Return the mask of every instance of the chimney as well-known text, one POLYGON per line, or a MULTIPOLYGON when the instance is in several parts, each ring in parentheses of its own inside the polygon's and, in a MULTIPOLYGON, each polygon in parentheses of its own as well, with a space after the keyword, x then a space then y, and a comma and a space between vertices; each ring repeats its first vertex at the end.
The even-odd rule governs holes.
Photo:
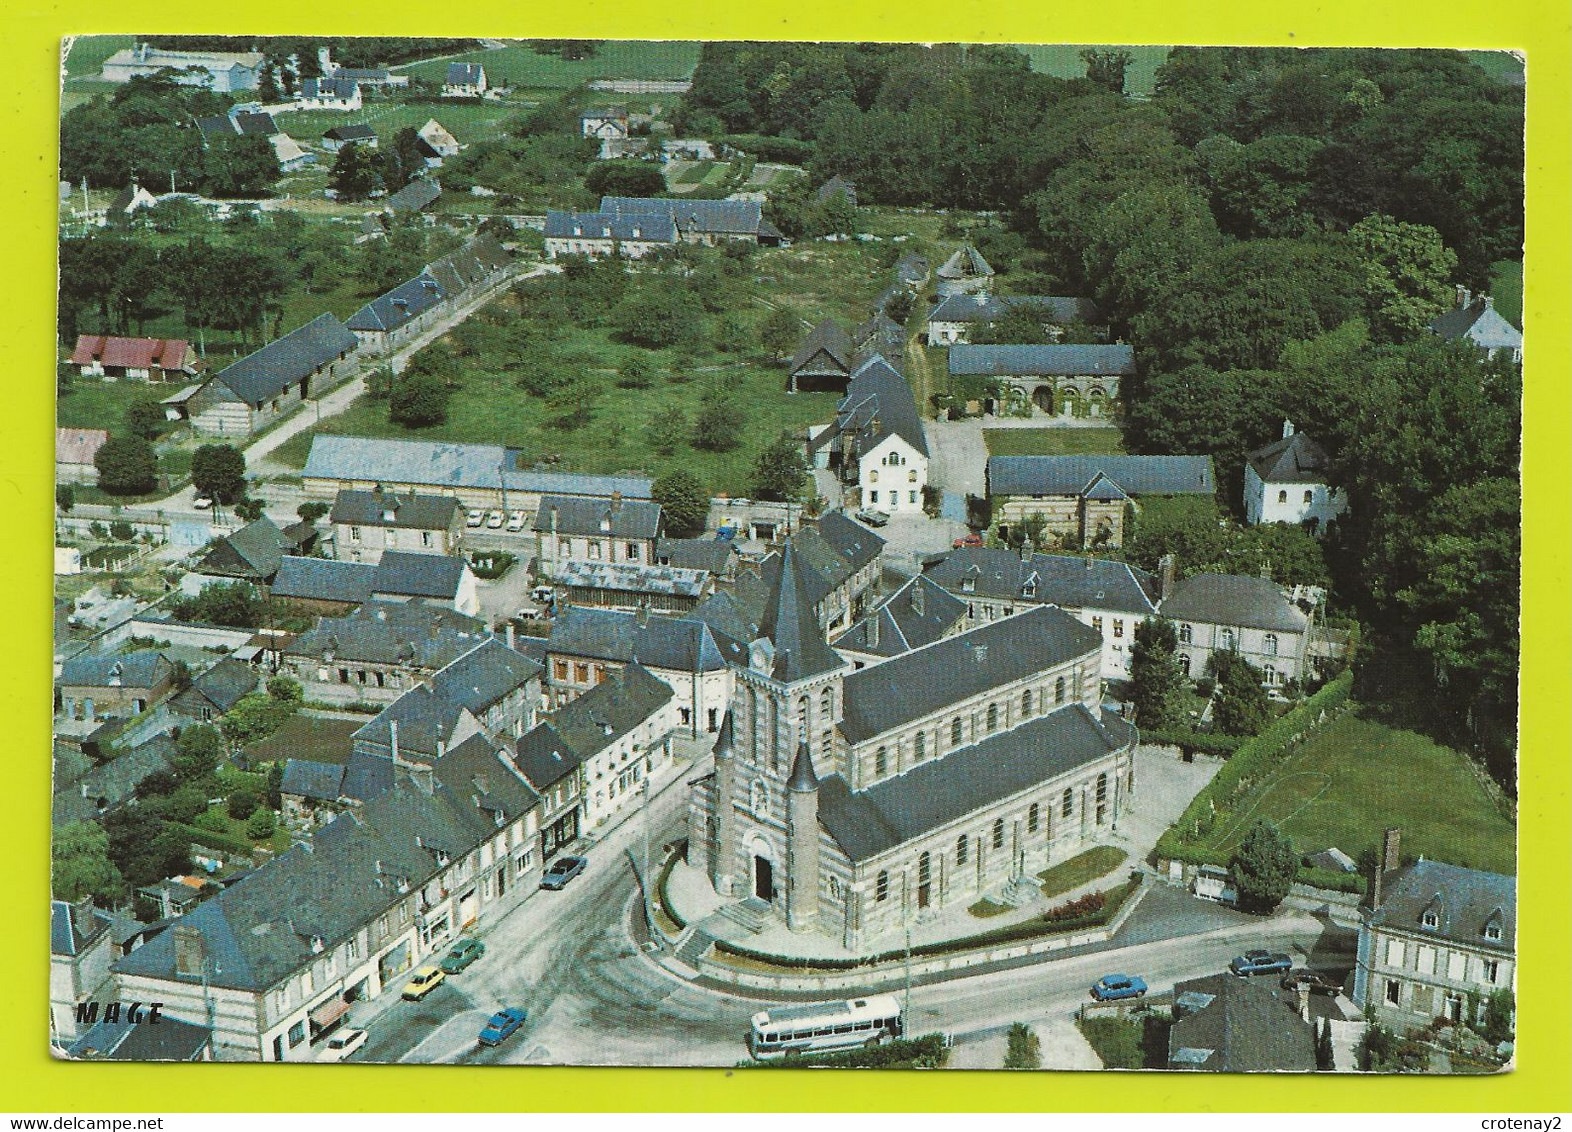
POLYGON ((559 509, 555 504, 550 508, 549 519, 549 525, 550 533, 555 537, 558 531, 559 513, 559 509))
POLYGON ((1313 1022, 1311 1010, 1311 991, 1308 983, 1301 981, 1296 987, 1297 1007, 1301 1017, 1307 1022, 1313 1022))
POLYGON ((869 617, 867 636, 869 648, 877 649, 879 645, 879 638, 880 632, 879 628, 882 617, 881 611, 875 610, 869 617))
POLYGON ((1486 295, 1481 295, 1480 300, 1485 310, 1493 310, 1494 301, 1492 296, 1486 295))
POLYGON ((1282 438, 1286 439, 1294 435, 1295 428, 1291 420, 1285 419, 1283 423, 1282 438))
POLYGON ((429 638, 434 639, 438 638, 440 627, 440 618, 434 615, 430 620, 428 626, 428 634, 429 638))
POLYGON ((1455 288, 1456 305, 1458 309, 1467 309, 1471 300, 1471 293, 1469 289, 1458 283, 1455 288))
POLYGON ((914 582, 912 586, 911 599, 911 608, 916 616, 921 617, 925 615, 925 591, 923 586, 914 582))
POLYGON ((1175 587, 1175 577, 1176 569, 1174 556, 1170 554, 1164 554, 1159 561, 1159 603, 1167 599, 1172 593, 1175 587))
POLYGON ((90 899, 85 899, 73 905, 70 913, 75 933, 84 939, 91 937, 95 927, 93 905, 90 899))
POLYGON ((610 500, 610 509, 613 514, 617 513, 620 509, 622 502, 622 493, 619 491, 613 491, 610 500))
POLYGON ((181 923, 170 928, 174 944, 176 975, 199 976, 203 974, 206 966, 206 945, 200 929, 181 923))
POLYGON ((1397 869, 1400 865, 1400 830, 1396 828, 1390 828, 1384 831, 1383 844, 1382 868, 1385 872, 1397 869))
POLYGON ((505 623, 505 641, 506 645, 509 650, 514 650, 515 646, 515 628, 513 620, 510 617, 505 623))
POLYGON ((391 762, 396 766, 399 765, 400 759, 398 736, 398 722, 395 720, 389 722, 390 734, 391 762))

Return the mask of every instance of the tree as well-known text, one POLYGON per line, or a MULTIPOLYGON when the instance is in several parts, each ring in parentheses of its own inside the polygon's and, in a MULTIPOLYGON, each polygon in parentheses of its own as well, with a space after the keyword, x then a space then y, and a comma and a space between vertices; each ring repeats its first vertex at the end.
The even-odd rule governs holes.
POLYGON ((730 401, 718 397, 707 400, 694 420, 693 443, 696 447, 706 451, 721 452, 733 450, 740 442, 740 423, 730 401))
POLYGON ((174 610, 177 616, 187 621, 200 621, 240 628, 258 628, 263 622, 267 604, 249 583, 237 580, 229 583, 212 582, 204 585, 197 596, 180 600, 174 610))
POLYGON ((126 412, 126 422, 127 430, 131 435, 150 441, 156 438, 162 430, 165 423, 165 416, 162 407, 156 402, 139 401, 131 403, 126 412))
POLYGON ((1050 323, 1057 321, 1046 307, 1038 303, 1013 304, 994 322, 975 327, 968 340, 977 344, 1047 344, 1055 340, 1048 329, 1050 323))
POLYGON ((644 354, 636 354, 623 363, 619 371, 618 386, 625 388, 641 389, 647 388, 654 383, 655 367, 652 361, 644 354))
POLYGON ((221 504, 232 504, 246 495, 246 463, 244 455, 231 444, 208 444, 200 447, 193 454, 191 466, 192 483, 197 492, 221 504))
POLYGON ((675 537, 690 537, 702 534, 706 526, 710 505, 709 496, 693 473, 683 468, 656 479, 651 488, 651 498, 662 507, 668 532, 675 537))
POLYGON ((57 826, 52 833, 51 857, 52 893, 55 899, 72 902, 88 897, 109 901, 121 895, 125 888, 124 879, 110 858, 108 835, 94 822, 79 821, 57 826))
POLYGON ((56 490, 56 505, 62 513, 68 514, 73 510, 75 503, 75 494, 73 486, 69 484, 58 484, 56 490))
POLYGON ((264 693, 255 692, 242 697, 221 720, 219 726, 225 738, 237 746, 243 746, 257 741, 272 733, 297 710, 297 703, 276 699, 264 693))
POLYGON ((554 426, 567 430, 581 429, 589 424, 603 388, 591 378, 581 375, 558 387, 548 398, 547 405, 554 426))
POLYGON ((128 542, 134 537, 135 531, 130 523, 122 519, 112 520, 109 526, 110 536, 117 541, 128 542))
POLYGON ((1262 672, 1233 651, 1214 651, 1208 662, 1208 670, 1217 678, 1217 692, 1213 710, 1213 720, 1218 730, 1231 735, 1254 735, 1259 733, 1271 719, 1271 705, 1261 682, 1262 672))
POLYGON ((660 455, 671 456, 689 433, 689 425, 686 415, 679 405, 669 405, 651 418, 647 426, 646 431, 650 445, 660 455))
POLYGON ((1130 52, 1116 49, 1101 50, 1090 48, 1081 50, 1080 55, 1086 67, 1086 79, 1109 89, 1115 94, 1124 94, 1127 68, 1134 58, 1130 52))
POLYGON ((362 200, 384 185, 380 164, 374 153, 354 143, 342 147, 338 152, 330 174, 330 185, 342 200, 362 200))
POLYGON ((184 691, 191 686, 193 675, 189 665, 186 661, 177 659, 172 664, 171 684, 176 692, 184 691))
POLYGON ((916 296, 911 290, 903 288, 894 293, 886 302, 884 308, 884 313, 896 323, 904 326, 909 318, 916 304, 916 296))
POLYGON ((771 357, 777 359, 789 356, 803 337, 802 323, 786 307, 776 307, 760 322, 759 335, 761 345, 771 357))
POLYGON ((807 472, 807 464, 800 447, 789 434, 784 433, 759 452, 753 466, 750 490, 755 497, 767 500, 786 500, 796 498, 802 491, 807 472))
POLYGON ((449 392, 446 383, 435 374, 415 372, 411 369, 396 383, 390 398, 389 411, 391 421, 413 428, 429 427, 445 422, 449 392))
POLYGON ((1039 1038, 1029 1025, 1019 1022, 1014 1022, 1007 1033, 1007 1050, 1003 1065, 1004 1069, 1041 1069, 1041 1043, 1039 1038))
POLYGON ((1510 987, 1503 987, 1491 992, 1485 1002, 1485 1012, 1481 1027, 1481 1035, 1493 1045, 1513 1040, 1515 1025, 1515 1000, 1513 992, 1510 987))
POLYGON ((221 198, 254 197, 269 194, 272 183, 279 177, 279 167, 277 157, 268 138, 254 135, 219 136, 208 142, 202 157, 202 172, 200 183, 206 195, 221 198))
POLYGON ((152 445, 145 440, 134 437, 114 437, 102 444, 93 458, 98 474, 98 486, 107 493, 113 495, 133 495, 150 493, 155 490, 157 482, 157 457, 152 445))
POLYGON ((1174 624, 1165 618, 1151 618, 1138 625, 1135 631, 1131 660, 1131 697, 1135 707, 1135 718, 1139 726, 1148 729, 1165 729, 1177 727, 1188 722, 1185 707, 1186 678, 1177 660, 1177 634, 1174 624))
POLYGON ((167 820, 184 823, 190 823, 208 809, 208 791, 193 783, 180 784, 165 800, 163 815, 167 820))
POLYGON ((260 808, 261 802, 256 793, 248 789, 239 789, 232 793, 227 800, 227 812, 229 816, 237 820, 247 820, 260 808))
POLYGON ((284 760, 278 760, 269 765, 267 777, 267 787, 266 806, 276 811, 282 807, 281 795, 281 788, 284 769, 284 760))
POLYGON ((276 828, 276 815, 272 810, 259 808, 252 813, 246 824, 246 831, 249 838, 258 841, 271 838, 276 828))
POLYGON ((610 160, 596 162, 585 176, 584 183, 587 190, 597 196, 655 197, 666 193, 665 179, 658 164, 637 160, 610 160))
POLYGON ((327 503, 320 501, 310 501, 297 506, 297 515, 302 522, 313 523, 329 514, 331 508, 327 503))
POLYGON ((1444 244, 1438 231, 1426 225, 1402 223, 1389 216, 1370 216, 1351 227, 1346 235, 1365 272, 1364 294, 1372 328, 1382 340, 1400 341, 1422 332, 1431 321, 1446 310, 1452 297, 1450 282, 1457 268, 1457 256, 1444 244))
POLYGON ((180 783, 206 783, 214 778, 223 755, 223 743, 218 730, 209 724, 193 724, 182 729, 170 761, 171 767, 180 783))
POLYGON ((699 340, 702 320, 698 305, 684 288, 664 287, 644 290, 627 298, 613 312, 612 320, 619 337, 625 342, 650 349, 673 347, 699 340))
POLYGON ((264 504, 260 500, 248 499, 241 499, 234 504, 235 513, 243 520, 249 523, 261 518, 265 512, 264 504))
POLYGON ((104 818, 103 825, 109 840, 109 856, 131 888, 148 885, 166 877, 188 873, 191 867, 190 839, 177 830, 165 827, 161 807, 145 802, 139 805, 120 808, 104 818))
POLYGON ((299 706, 303 701, 303 690, 299 681, 287 675, 280 673, 269 677, 266 683, 266 691, 268 696, 275 701, 299 706))
POLYGON ((1241 841, 1229 865, 1242 910, 1260 914, 1270 914, 1288 894, 1298 869, 1298 858, 1291 843, 1267 823, 1257 821, 1241 841))

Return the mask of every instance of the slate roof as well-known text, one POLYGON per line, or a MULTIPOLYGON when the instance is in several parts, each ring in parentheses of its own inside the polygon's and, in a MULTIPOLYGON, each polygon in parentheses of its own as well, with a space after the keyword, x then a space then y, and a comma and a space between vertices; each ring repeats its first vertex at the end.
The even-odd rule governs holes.
POLYGON ((314 801, 334 802, 341 796, 346 768, 344 764, 322 762, 306 759, 292 758, 287 760, 280 783, 280 794, 299 796, 314 801))
POLYGON ((482 65, 477 63, 450 62, 446 71, 445 84, 453 86, 462 85, 469 86, 478 85, 481 81, 484 73, 482 65))
POLYGON ((1469 946, 1514 953, 1516 921, 1516 878, 1423 858, 1418 862, 1383 875, 1381 904, 1369 915, 1371 925, 1441 938, 1469 946), (1488 939, 1484 928, 1492 921, 1500 925, 1500 939, 1488 939), (1428 910, 1436 912, 1437 925, 1432 929, 1423 925, 1423 914, 1428 910))
POLYGON ((117 755, 100 765, 93 765, 74 777, 64 775, 58 759, 52 807, 53 822, 58 825, 74 821, 91 820, 129 800, 141 782, 151 774, 170 769, 176 748, 174 742, 165 735, 159 735, 117 755))
POLYGON ((582 761, 550 719, 538 725, 518 740, 514 747, 513 764, 536 791, 542 794, 572 774, 582 761))
POLYGON ((675 243, 678 238, 676 225, 669 216, 643 214, 626 216, 613 215, 599 212, 580 212, 548 210, 543 235, 548 238, 571 239, 595 239, 660 243, 675 243))
POLYGON ((827 375, 846 376, 850 374, 855 363, 855 348, 850 335, 834 320, 826 319, 816 325, 809 333, 791 360, 789 372, 794 375, 827 375), (832 363, 830 367, 819 365, 810 370, 805 367, 821 352, 827 355, 832 363))
POLYGON ((816 523, 804 525, 793 539, 799 550, 805 550, 817 542, 827 547, 838 556, 839 572, 829 570, 815 557, 812 562, 816 568, 828 572, 827 580, 835 584, 877 560, 886 544, 886 539, 855 522, 841 510, 824 513, 816 523))
POLYGON ((1095 323, 1101 319, 1101 314, 1091 301, 1083 298, 1060 296, 1022 296, 961 294, 949 296, 933 307, 926 321, 963 323, 990 322, 999 319, 1013 306, 1026 305, 1046 307, 1049 323, 1061 325, 1076 321, 1095 323))
POLYGON ((56 463, 89 465, 93 464, 98 450, 109 438, 108 430, 100 429, 56 428, 56 463))
MULTIPOLYGON (((982 809, 1100 759, 1134 741, 1136 729, 1112 713, 1093 714, 1084 704, 1077 702, 919 765, 854 793, 838 774, 824 778, 820 784, 819 821, 853 862, 861 862, 929 834, 982 809)), ((898 658, 855 674, 877 673, 901 662, 898 658)))
POLYGON ((150 688, 169 675, 172 667, 166 658, 157 650, 147 649, 132 652, 111 654, 79 654, 66 660, 63 665, 59 684, 66 686, 111 687, 111 680, 118 680, 118 686, 133 688, 150 688))
POLYGON ((427 311, 437 307, 449 297, 431 275, 422 273, 372 300, 363 306, 351 316, 346 325, 351 331, 374 332, 388 332, 406 324, 427 311))
POLYGON ((584 761, 645 722, 673 697, 672 688, 635 661, 613 677, 599 684, 552 714, 552 724, 565 743, 584 761))
POLYGON ((100 1021, 74 1041, 66 1051, 69 1058, 79 1060, 105 1060, 139 1062, 184 1062, 200 1060, 211 1040, 211 1032, 207 1027, 161 1015, 157 1025, 129 1025, 122 1021, 114 1022, 100 1021))
POLYGON ((464 615, 412 602, 371 602, 347 617, 319 617, 315 626, 295 639, 284 651, 284 656, 326 661, 328 654, 337 662, 361 661, 384 664, 404 664, 433 671, 446 666, 486 636, 482 622, 464 615))
POLYGON ((832 199, 835 195, 844 195, 852 206, 857 205, 857 194, 855 184, 848 179, 836 174, 819 186, 815 191, 814 199, 817 203, 822 203, 832 199))
POLYGON ((895 266, 895 271, 898 281, 903 284, 917 286, 925 282, 930 272, 929 262, 924 256, 914 252, 907 252, 900 257, 895 266))
POLYGON ((1211 456, 1108 455, 1104 456, 990 456, 985 469, 990 496, 1038 495, 1080 495, 1091 486, 1100 474, 1130 494, 1213 494, 1216 489, 1211 456))
POLYGON ((769 640, 775 650, 770 675, 777 681, 792 683, 843 667, 844 662, 829 646, 820 629, 814 598, 807 587, 806 571, 800 564, 793 545, 789 541, 780 556, 779 563, 758 629, 759 635, 769 640))
POLYGON ((224 657, 193 680, 190 687, 175 697, 176 703, 194 696, 206 701, 221 711, 227 711, 244 696, 257 688, 259 674, 252 666, 233 657, 224 657))
POLYGON ((440 197, 441 187, 438 181, 421 177, 411 181, 396 192, 385 198, 383 204, 385 209, 396 213, 404 211, 417 212, 422 210, 440 197))
POLYGON ((924 575, 917 575, 897 589, 884 603, 853 624, 831 644, 836 648, 889 657, 933 643, 940 639, 966 617, 966 603, 954 597, 924 575))
POLYGON ((463 246, 427 264, 424 272, 433 278, 446 295, 451 297, 459 295, 512 263, 513 258, 492 235, 483 233, 466 242, 463 246))
POLYGON ((1027 559, 1012 551, 992 548, 960 548, 925 567, 924 576, 953 594, 998 600, 1035 602, 1074 608, 1093 608, 1147 615, 1155 614, 1159 583, 1156 576, 1117 560, 1036 554, 1027 559))
POLYGON ((600 500, 578 496, 543 496, 531 529, 544 533, 554 529, 561 535, 602 536, 630 539, 655 539, 662 525, 660 504, 643 500, 600 500))
POLYGON ((664 670, 694 673, 725 670, 727 664, 746 665, 747 648, 733 638, 692 617, 649 615, 584 606, 569 606, 554 622, 548 646, 549 653, 585 657, 626 663, 636 660, 643 665, 664 670))
POLYGON ((882 305, 871 318, 854 329, 851 336, 854 346, 861 351, 880 354, 889 362, 899 368, 895 359, 904 359, 905 328, 888 316, 882 305))
POLYGON ((418 684, 386 707, 353 735, 357 750, 363 743, 391 749, 393 724, 397 723, 400 754, 405 757, 416 755, 432 761, 444 753, 467 714, 472 719, 474 714, 460 704, 440 695, 427 684, 418 684))
POLYGON ((1305 433, 1297 432, 1249 453, 1246 459, 1264 483, 1328 483, 1328 459, 1322 447, 1305 433))
POLYGON ((263 112, 244 112, 232 114, 232 119, 236 130, 240 135, 270 137, 281 132, 271 114, 263 112))
POLYGON ((375 566, 370 588, 373 595, 389 594, 398 596, 425 597, 447 600, 455 598, 467 569, 466 560, 456 556, 387 550, 375 566))
POLYGON ((352 79, 345 77, 306 79, 302 81, 300 93, 302 99, 307 100, 321 99, 326 100, 350 101, 357 92, 358 84, 352 79))
POLYGON ((344 78, 359 81, 385 82, 391 77, 389 71, 384 68, 357 68, 337 67, 334 72, 334 77, 344 78))
POLYGON ((77 915, 71 902, 52 900, 50 925, 51 955, 75 956, 84 952, 111 927, 112 917, 88 903, 77 915))
POLYGON ((277 525, 264 515, 218 541, 208 548, 196 565, 194 572, 242 578, 263 584, 275 576, 283 560, 284 537, 277 525))
POLYGON ((337 494, 329 520, 335 524, 342 524, 428 530, 447 530, 461 507, 455 497, 416 494, 385 490, 362 491, 342 490, 337 494), (391 510, 392 518, 386 516, 391 510))
POLYGON ((670 217, 681 231, 722 235, 767 235, 768 224, 763 220, 761 203, 754 201, 716 201, 604 196, 600 202, 599 212, 622 216, 662 215, 670 217))
POLYGON ((522 777, 512 763, 505 748, 498 749, 482 734, 476 734, 454 747, 435 766, 435 778, 457 797, 469 797, 484 811, 492 813, 501 812, 505 818, 515 817, 528 811, 540 801, 541 795, 522 777))
POLYGON ((1090 345, 1068 344, 1033 345, 981 345, 957 344, 950 347, 948 362, 950 375, 1018 376, 1130 376, 1136 372, 1134 349, 1129 345, 1090 345))
POLYGON ((736 554, 734 545, 728 540, 693 538, 659 538, 656 543, 655 553, 657 562, 685 569, 700 570, 717 575, 725 573, 731 567, 736 554))
POLYGON ((982 255, 971 244, 962 244, 935 273, 939 279, 963 279, 992 277, 995 273, 982 255))
POLYGON ((1169 1033, 1169 1068, 1217 1072, 1259 1072, 1312 1071, 1316 1069, 1314 1027, 1299 1014, 1294 992, 1283 990, 1274 979, 1243 979, 1224 973, 1178 983, 1174 987, 1179 1014, 1169 1033))
POLYGON ((285 556, 281 560, 271 588, 272 596, 279 598, 331 601, 359 604, 368 600, 371 592, 371 581, 376 569, 374 564, 305 557, 285 556))
POLYGON ((598 560, 570 559, 556 569, 556 582, 562 586, 611 590, 637 594, 694 597, 702 596, 709 576, 703 572, 668 566, 598 560))
POLYGON ((345 143, 369 140, 377 137, 375 130, 367 124, 347 124, 333 127, 325 131, 322 136, 331 140, 345 143))
POLYGON ((540 676, 543 670, 539 663, 506 646, 502 641, 493 637, 483 641, 432 676, 429 687, 438 695, 478 716, 532 679, 540 676))
POLYGON ((1260 577, 1203 573, 1180 580, 1159 608, 1163 616, 1175 621, 1196 622, 1304 634, 1310 625, 1306 616, 1285 597, 1281 589, 1272 580, 1260 577))
POLYGON ((327 364, 355 350, 359 344, 354 334, 332 314, 324 313, 305 325, 274 341, 219 372, 212 380, 228 389, 247 404, 256 407, 327 364))
POLYGON ((188 341, 179 339, 130 338, 100 335, 79 335, 70 361, 74 365, 87 365, 96 360, 106 367, 120 367, 144 369, 156 368, 167 371, 178 371, 182 369, 190 349, 188 341))
POLYGON ((928 452, 922 421, 910 386, 904 377, 881 356, 875 355, 863 362, 853 375, 837 411, 836 424, 822 436, 821 445, 831 437, 850 432, 856 435, 855 450, 858 459, 890 436, 898 435, 919 453, 926 456, 928 452))
POLYGON ((1020 678, 1079 657, 1100 653, 1101 636, 1060 609, 1037 607, 904 654, 882 664, 850 673, 844 680, 844 704, 840 730, 849 743, 858 743, 1020 678))
POLYGON ((1468 304, 1447 312, 1430 323, 1430 330, 1439 336, 1450 339, 1466 339, 1482 349, 1522 349, 1523 334, 1495 310, 1493 302, 1488 296, 1482 296, 1468 304))
POLYGON ((541 472, 518 468, 519 452, 499 445, 470 444, 325 435, 316 435, 302 476, 310 478, 413 484, 438 488, 482 488, 496 490, 500 483, 506 490, 608 497, 619 490, 625 499, 650 499, 652 480, 643 477, 594 475, 574 473, 541 472))

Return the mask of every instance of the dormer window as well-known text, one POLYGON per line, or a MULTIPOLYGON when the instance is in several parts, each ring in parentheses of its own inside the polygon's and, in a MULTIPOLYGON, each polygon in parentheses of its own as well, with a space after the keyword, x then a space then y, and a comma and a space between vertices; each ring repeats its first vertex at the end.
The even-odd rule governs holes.
POLYGON ((395 521, 396 513, 392 508, 385 508, 382 513, 382 519, 384 522, 391 523, 395 521))
POLYGON ((961 588, 963 593, 975 593, 976 583, 975 578, 966 578, 962 580, 961 588))
POLYGON ((1489 941, 1498 942, 1503 938, 1503 917, 1498 909, 1486 921, 1483 931, 1483 938, 1489 941))
POLYGON ((1439 921, 1438 914, 1433 910, 1426 910, 1422 917, 1422 923, 1424 927, 1433 929, 1438 927, 1439 921))

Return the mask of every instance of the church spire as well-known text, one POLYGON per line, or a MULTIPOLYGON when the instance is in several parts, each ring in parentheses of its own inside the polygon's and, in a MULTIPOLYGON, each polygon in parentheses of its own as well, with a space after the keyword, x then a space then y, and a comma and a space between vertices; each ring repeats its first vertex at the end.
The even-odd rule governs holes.
POLYGON ((799 746, 787 786, 788 790, 795 793, 817 791, 819 787, 819 782, 808 745, 805 738, 799 746))
POLYGON ((840 668, 843 663, 824 638, 808 585, 805 569, 789 541, 781 552, 773 589, 768 598, 759 631, 773 646, 775 655, 771 675, 775 680, 791 683, 840 668))

